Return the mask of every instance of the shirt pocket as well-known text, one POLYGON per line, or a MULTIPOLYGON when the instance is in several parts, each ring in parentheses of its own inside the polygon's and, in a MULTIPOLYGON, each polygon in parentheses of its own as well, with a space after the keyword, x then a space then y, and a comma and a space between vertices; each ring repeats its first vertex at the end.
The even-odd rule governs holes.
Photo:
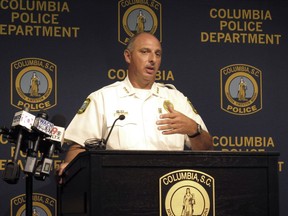
POLYGON ((107 130, 106 135, 107 137, 110 131, 111 131, 111 133, 108 139, 107 145, 107 149, 128 150, 132 148, 135 144, 135 134, 137 131, 137 120, 136 116, 132 113, 126 113, 124 119, 122 120, 118 119, 115 123, 115 121, 120 115, 117 114, 107 117, 107 130), (113 126, 114 123, 114 128, 113 126))

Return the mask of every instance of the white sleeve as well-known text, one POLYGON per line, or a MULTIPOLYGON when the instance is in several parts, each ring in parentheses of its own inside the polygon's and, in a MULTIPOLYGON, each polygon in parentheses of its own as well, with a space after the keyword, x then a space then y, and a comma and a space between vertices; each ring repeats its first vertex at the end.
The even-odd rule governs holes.
POLYGON ((84 146, 84 142, 88 139, 95 138, 102 138, 103 134, 102 135, 103 121, 103 116, 101 111, 102 107, 101 104, 102 98, 99 92, 94 93, 90 94, 81 107, 70 123, 66 130, 65 135, 65 140, 69 140, 84 146))

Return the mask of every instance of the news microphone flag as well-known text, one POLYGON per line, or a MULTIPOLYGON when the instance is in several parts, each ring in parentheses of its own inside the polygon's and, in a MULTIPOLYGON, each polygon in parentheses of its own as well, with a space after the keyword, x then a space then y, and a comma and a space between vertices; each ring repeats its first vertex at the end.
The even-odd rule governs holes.
POLYGON ((13 118, 12 124, 11 126, 13 127, 20 126, 24 127, 29 130, 31 130, 31 126, 32 127, 36 117, 32 114, 28 112, 23 110, 24 111, 20 111, 16 112, 13 118))

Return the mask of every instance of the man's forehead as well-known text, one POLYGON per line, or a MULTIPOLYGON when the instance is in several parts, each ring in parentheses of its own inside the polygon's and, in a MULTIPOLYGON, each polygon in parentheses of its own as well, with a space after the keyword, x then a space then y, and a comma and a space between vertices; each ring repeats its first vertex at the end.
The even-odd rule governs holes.
POLYGON ((141 41, 140 41, 137 43, 136 41, 135 46, 136 47, 140 49, 149 49, 161 51, 162 49, 162 48, 159 42, 155 40, 156 41, 147 40, 143 41, 145 40, 141 41))

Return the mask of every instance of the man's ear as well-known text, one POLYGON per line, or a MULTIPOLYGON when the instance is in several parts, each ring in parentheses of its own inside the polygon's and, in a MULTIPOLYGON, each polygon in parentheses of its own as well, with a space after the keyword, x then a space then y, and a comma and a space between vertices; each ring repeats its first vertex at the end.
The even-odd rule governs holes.
POLYGON ((125 61, 129 64, 131 61, 131 52, 127 49, 125 49, 124 52, 125 61))

